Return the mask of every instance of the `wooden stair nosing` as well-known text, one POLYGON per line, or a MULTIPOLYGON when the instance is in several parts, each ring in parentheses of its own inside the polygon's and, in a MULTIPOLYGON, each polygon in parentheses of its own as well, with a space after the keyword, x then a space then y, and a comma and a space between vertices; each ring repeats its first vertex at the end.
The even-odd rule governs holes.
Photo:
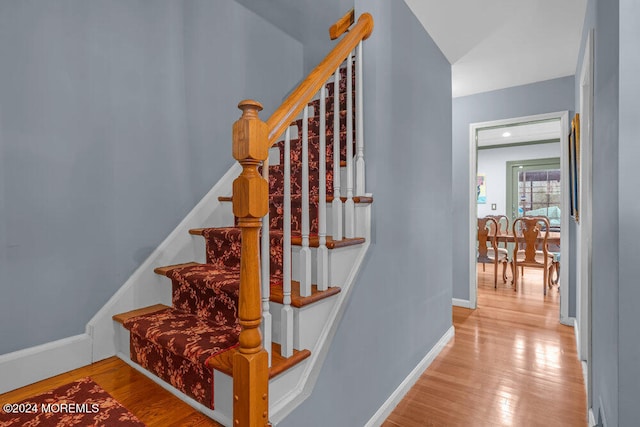
MULTIPOLYGON (((354 203, 361 203, 370 204, 374 201, 372 196, 354 196, 353 199, 354 203)), ((232 196, 219 196, 217 201, 224 202, 232 202, 232 196)), ((334 198, 332 195, 327 195, 326 198, 327 203, 331 203, 334 198)), ((348 199, 342 195, 341 200, 344 203, 348 199)))
POLYGON ((156 267, 154 270, 155 273, 161 275, 167 276, 170 271, 177 268, 195 266, 195 265, 199 265, 199 263, 193 262, 186 262, 188 263, 184 263, 166 266, 156 267))
MULTIPOLYGON (((300 295, 300 282, 291 280, 291 306, 297 308, 301 308, 314 303, 330 297, 341 292, 341 287, 330 287, 325 291, 318 291, 317 286, 318 285, 312 284, 312 292, 310 296, 304 297, 300 295)), ((283 292, 283 288, 280 286, 272 286, 270 289, 270 301, 273 302, 283 304, 284 297, 283 292)))
MULTIPOLYGON (((311 352, 307 349, 299 350, 294 350, 292 356, 288 358, 281 357, 281 348, 280 344, 272 343, 272 365, 269 371, 269 379, 273 378, 301 362, 310 356, 311 352)), ((208 363, 210 367, 228 375, 232 377, 233 375, 233 357, 238 350, 237 347, 223 352, 209 359, 208 363)))
MULTIPOLYGON (((333 240, 332 236, 326 236, 326 247, 329 249, 334 249, 358 245, 365 242, 365 238, 361 237, 350 238, 346 238, 339 240, 333 240)), ((309 237, 309 247, 315 248, 319 247, 319 237, 316 235, 309 237)), ((292 236, 291 240, 291 244, 295 246, 302 246, 302 236, 292 236)))
MULTIPOLYGON (((331 287, 325 291, 318 291, 317 285, 312 285, 312 295, 305 297, 300 295, 300 283, 292 280, 292 284, 291 305, 296 308, 301 308, 334 295, 341 291, 341 287, 331 287)), ((162 267, 155 269, 156 273, 162 275, 166 276, 168 272, 175 268, 187 266, 195 266, 204 264, 192 262, 193 263, 180 264, 162 267)), ((283 304, 283 293, 281 285, 280 287, 273 287, 270 296, 270 301, 283 304)), ((131 317, 142 314, 146 314, 163 309, 168 307, 161 304, 158 304, 156 309, 147 312, 143 311, 157 306, 153 306, 143 309, 139 309, 140 313, 129 315, 126 312, 121 315, 128 315, 123 321, 131 317)))
POLYGON ((171 307, 162 304, 156 304, 154 305, 137 309, 126 312, 113 315, 112 318, 115 321, 122 324, 131 318, 136 317, 142 315, 149 314, 166 309, 171 307))
MULTIPOLYGON (((326 245, 328 249, 334 249, 357 245, 365 242, 365 238, 361 237, 350 238, 346 238, 339 240, 333 240, 332 236, 326 236, 326 245)), ((155 270, 158 274, 165 274, 164 269, 170 269, 182 266, 189 266, 195 263, 187 263, 185 264, 179 264, 175 266, 164 267, 160 267, 155 270), (158 272, 161 268, 163 272, 158 272)), ((315 248, 319 247, 319 237, 315 235, 309 237, 309 246, 315 248)), ((292 236, 291 241, 292 245, 297 246, 302 246, 302 236, 292 236)), ((190 229, 189 232, 192 235, 202 236, 204 231, 207 228, 197 228, 195 229, 190 229)))

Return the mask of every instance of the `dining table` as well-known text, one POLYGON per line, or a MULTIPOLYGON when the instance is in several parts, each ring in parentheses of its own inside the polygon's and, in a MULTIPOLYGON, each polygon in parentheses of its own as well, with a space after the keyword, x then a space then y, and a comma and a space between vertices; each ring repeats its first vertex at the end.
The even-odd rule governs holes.
MULTIPOLYGON (((547 240, 547 245, 553 245, 560 246, 560 232, 549 232, 547 240)), ((515 243, 515 238, 512 232, 503 233, 497 236, 496 240, 500 243, 506 242, 509 243, 515 243)), ((540 244, 544 241, 544 233, 540 233, 536 241, 540 244)), ((518 242, 524 241, 524 237, 519 237, 518 242)), ((489 237, 491 238, 494 236, 490 233, 489 237)))
MULTIPOLYGON (((560 269, 559 254, 560 240, 561 232, 552 232, 550 231, 547 238, 547 246, 550 253, 557 253, 554 257, 554 261, 552 265, 553 271, 555 273, 555 277, 550 280, 553 284, 557 284, 559 279, 560 269), (549 245, 557 247, 557 252, 553 248, 549 248, 549 245)), ((515 243, 516 238, 514 236, 512 232, 503 232, 497 236, 496 241, 499 243, 515 243)), ((544 233, 540 233, 537 239, 537 244, 540 245, 544 242, 544 233)), ((521 242, 524 241, 524 237, 520 236, 517 241, 521 242)), ((490 234, 489 237, 492 238, 494 234, 490 234)))

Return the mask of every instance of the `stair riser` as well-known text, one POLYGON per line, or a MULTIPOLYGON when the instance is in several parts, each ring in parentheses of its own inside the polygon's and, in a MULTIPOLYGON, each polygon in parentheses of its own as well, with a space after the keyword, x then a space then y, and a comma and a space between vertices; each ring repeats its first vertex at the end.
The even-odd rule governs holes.
MULTIPOLYGON (((315 345, 329 317, 330 312, 335 303, 337 295, 301 308, 294 308, 294 348, 299 349, 312 349, 315 345)), ((272 338, 274 342, 281 344, 281 312, 282 304, 271 302, 270 304, 272 316, 272 338)))
MULTIPOLYGON (((345 276, 345 273, 351 269, 352 263, 356 258, 360 250, 360 245, 346 247, 336 248, 329 250, 329 270, 331 275, 328 283, 341 287, 345 276)), ((301 276, 300 261, 300 253, 301 247, 295 245, 292 249, 292 280, 296 281, 300 281, 301 276)), ((311 248, 312 283, 317 283, 317 248, 311 248)))
MULTIPOLYGON (((370 214, 370 204, 355 204, 355 224, 356 226, 355 235, 369 238, 366 224, 368 224, 367 219, 370 214)), ((300 246, 292 246, 292 250, 293 280, 299 280, 299 270, 298 272, 300 246)), ((327 203, 326 217, 327 221, 327 228, 326 226, 327 235, 332 235, 333 225, 333 207, 331 203, 327 203)), ((312 254, 312 265, 313 271, 312 276, 315 284, 316 276, 315 268, 316 252, 316 248, 311 248, 312 254)), ((200 245, 195 252, 202 253, 202 238, 198 236, 193 236, 195 243, 200 245)), ((275 264, 276 260, 271 259, 275 264)), ((203 259, 198 262, 205 262, 203 259)), ((275 270, 272 266, 272 272, 275 270)), ((337 249, 333 249, 332 251, 339 250, 337 249)))

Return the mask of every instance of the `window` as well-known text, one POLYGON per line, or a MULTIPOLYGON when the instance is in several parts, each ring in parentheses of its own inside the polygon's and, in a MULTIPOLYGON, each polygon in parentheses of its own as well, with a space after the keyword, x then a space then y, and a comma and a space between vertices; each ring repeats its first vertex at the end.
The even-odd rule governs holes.
POLYGON ((518 216, 529 215, 543 215, 549 218, 552 231, 559 231, 561 226, 560 219, 561 194, 560 177, 560 165, 558 157, 552 159, 542 159, 507 162, 507 188, 507 205, 510 209, 510 218, 512 222, 518 216))

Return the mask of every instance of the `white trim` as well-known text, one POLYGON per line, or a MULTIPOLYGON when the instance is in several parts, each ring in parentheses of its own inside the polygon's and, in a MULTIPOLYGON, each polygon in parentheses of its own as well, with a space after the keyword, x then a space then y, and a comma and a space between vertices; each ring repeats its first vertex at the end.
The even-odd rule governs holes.
MULTIPOLYGON (((365 243, 360 247, 360 251, 352 264, 352 269, 341 287, 341 292, 337 294, 335 302, 330 314, 313 350, 303 373, 296 387, 278 401, 270 404, 270 421, 275 427, 298 406, 311 395, 330 347, 347 305, 347 301, 364 260, 370 245, 368 238, 365 243)), ((365 222, 367 228, 371 226, 370 205, 365 207, 367 211, 365 222)))
POLYGON ((93 339, 92 362, 116 355, 117 349, 114 338, 116 334, 115 323, 112 319, 112 315, 159 303, 171 305, 171 287, 164 283, 165 279, 154 273, 154 267, 191 261, 204 262, 204 242, 201 237, 189 235, 188 229, 215 226, 233 226, 233 217, 230 204, 219 203, 218 197, 230 194, 233 180, 239 175, 242 169, 237 161, 168 236, 149 256, 87 324, 86 331, 93 339))
POLYGON ((452 305, 455 306, 466 308, 471 308, 471 305, 469 300, 460 299, 456 298, 452 298, 452 305))
POLYGON ((585 382, 588 406, 592 406, 592 394, 589 380, 591 376, 591 318, 592 308, 591 303, 592 271, 592 173, 593 139, 593 76, 594 70, 593 57, 594 41, 593 28, 587 34, 587 38, 580 75, 579 93, 580 123, 580 192, 579 203, 580 223, 577 229, 577 238, 576 275, 578 279, 576 285, 576 312, 577 321, 580 325, 580 344, 578 350, 579 359, 586 362, 586 369, 585 382))
POLYGON ((389 397, 365 425, 365 427, 380 426, 420 377, 454 336, 456 331, 452 325, 447 331, 427 354, 409 374, 389 397))
POLYGON ((577 323, 576 324, 577 319, 574 317, 568 317, 570 318, 563 319, 560 323, 566 326, 570 326, 570 327, 574 328, 574 334, 577 334, 577 331, 575 330, 577 323))
MULTIPOLYGON (((576 348, 579 349, 580 347, 580 329, 578 320, 575 318, 570 318, 571 322, 571 324, 567 326, 571 326, 574 328, 574 332, 576 344, 576 348)), ((578 355, 578 360, 580 360, 579 356, 578 355)))
MULTIPOLYGON (((568 181, 565 176, 568 168, 568 146, 567 141, 569 129, 568 123, 569 111, 561 111, 549 113, 469 124, 469 161, 468 168, 469 172, 468 193, 469 218, 468 222, 469 232, 469 251, 468 255, 469 271, 469 298, 470 308, 475 309, 477 305, 477 269, 475 244, 476 238, 476 219, 477 215, 476 190, 476 163, 477 159, 475 135, 478 129, 491 126, 500 126, 540 120, 559 119, 561 127, 560 137, 561 153, 561 182, 563 197, 561 211, 561 224, 568 224, 569 219, 568 206, 568 181)), ((568 268, 561 268, 560 273, 560 322, 567 325, 569 303, 568 298, 568 268)), ((569 260, 569 244, 561 244, 561 259, 569 260)), ((565 242, 569 241, 568 227, 564 226, 561 229, 561 241, 565 242)))
POLYGON ((85 333, 21 350, 5 354, 0 356, 0 394, 4 393, 71 370, 87 365, 91 363, 91 337, 85 333))
MULTIPOLYGON (((600 396, 599 399, 599 418, 600 418, 602 422, 601 425, 602 427, 606 427, 608 424, 606 420, 605 412, 604 411, 604 407, 602 399, 602 396, 600 396)), ((596 417, 596 421, 598 420, 596 417)))

